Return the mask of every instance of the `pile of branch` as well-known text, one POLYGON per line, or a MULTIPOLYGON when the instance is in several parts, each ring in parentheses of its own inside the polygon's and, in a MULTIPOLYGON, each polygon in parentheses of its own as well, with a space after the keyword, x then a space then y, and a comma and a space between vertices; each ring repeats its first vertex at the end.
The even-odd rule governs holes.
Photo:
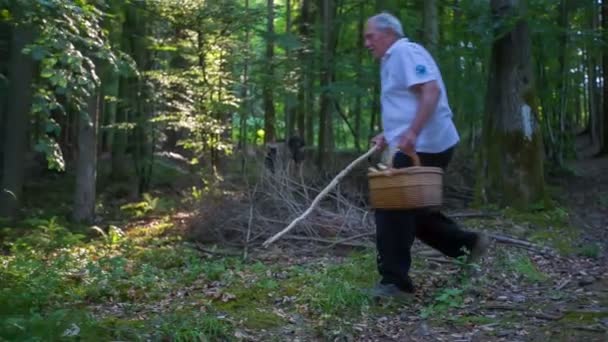
MULTIPOLYGON (((256 184, 249 185, 240 195, 236 193, 232 196, 208 196, 202 201, 199 214, 190 228, 191 238, 204 243, 215 242, 223 245, 244 248, 247 254, 250 246, 258 247, 266 240, 279 232, 308 210, 314 200, 331 180, 325 177, 304 179, 302 173, 292 167, 275 168, 274 174, 264 169, 256 184)), ((364 194, 342 184, 338 184, 320 199, 317 206, 287 234, 283 238, 283 244, 290 243, 296 246, 309 242, 326 247, 341 245, 357 247, 373 246, 371 239, 375 231, 370 209, 365 206, 364 194)))

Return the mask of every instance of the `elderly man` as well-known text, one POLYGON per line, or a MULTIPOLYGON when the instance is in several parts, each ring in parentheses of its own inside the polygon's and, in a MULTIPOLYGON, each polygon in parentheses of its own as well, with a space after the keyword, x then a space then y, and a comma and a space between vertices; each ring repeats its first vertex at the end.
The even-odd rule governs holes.
MULTIPOLYGON (((368 19, 365 34, 365 44, 375 58, 381 60, 381 99, 383 132, 373 139, 373 143, 397 153, 391 153, 393 167, 400 168, 413 165, 409 156, 417 152, 422 165, 446 168, 459 141, 459 136, 452 119, 452 115, 443 81, 438 67, 430 54, 422 46, 405 39, 400 21, 389 13, 381 13, 368 19)), ((395 296, 414 292, 415 288, 408 274, 411 263, 410 249, 416 237, 432 247, 451 257, 467 255, 469 262, 476 262, 488 247, 488 237, 484 234, 461 230, 456 223, 439 212, 428 209, 420 210, 388 210, 378 209, 375 213, 377 236, 377 265, 382 280, 373 290, 374 296, 395 296)))

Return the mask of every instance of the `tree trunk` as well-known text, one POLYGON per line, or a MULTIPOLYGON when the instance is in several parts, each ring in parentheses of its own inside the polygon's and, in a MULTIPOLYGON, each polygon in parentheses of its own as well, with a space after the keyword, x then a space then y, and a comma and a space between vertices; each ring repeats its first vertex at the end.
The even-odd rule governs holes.
MULTIPOLYGON (((127 178, 130 170, 130 164, 127 156, 127 152, 130 130, 125 128, 131 121, 134 104, 131 99, 137 96, 132 95, 136 90, 137 81, 135 76, 119 76, 118 95, 119 101, 116 108, 116 124, 121 127, 114 129, 112 145, 112 163, 111 178, 115 180, 123 180, 127 178)), ((121 47, 122 51, 132 56, 133 54, 133 37, 134 33, 133 12, 132 4, 124 6, 125 16, 125 20, 122 27, 121 47)))
POLYGON ((265 143, 276 141, 275 115, 275 111, 273 95, 274 75, 274 0, 267 0, 267 35, 268 35, 266 43, 266 77, 263 88, 263 98, 265 113, 265 132, 264 139, 265 143))
MULTIPOLYGON (((284 107, 285 123, 286 127, 285 138, 286 141, 295 134, 296 118, 296 107, 294 106, 293 95, 289 89, 285 91, 284 107)), ((285 33, 290 34, 292 30, 292 0, 286 0, 285 2, 286 10, 285 8, 286 14, 285 33)), ((290 69, 294 66, 291 60, 291 50, 288 46, 285 49, 285 55, 287 68, 290 69)))
POLYGON ((314 139, 313 118, 312 112, 314 105, 312 99, 312 95, 314 79, 312 75, 314 70, 314 61, 310 52, 312 48, 312 33, 313 19, 311 5, 311 0, 302 0, 300 11, 298 30, 301 38, 303 47, 299 50, 299 55, 302 66, 300 70, 299 88, 298 95, 298 114, 297 125, 300 136, 309 144, 313 144, 314 139))
MULTIPOLYGON (((608 47, 604 46, 602 58, 603 70, 602 72, 603 76, 603 108, 601 138, 601 143, 600 154, 608 154, 608 47)), ((602 21, 601 23, 604 42, 606 42, 608 38, 608 1, 604 0, 602 3, 602 21)))
MULTIPOLYGON (((99 119, 102 124, 111 128, 102 129, 102 139, 101 150, 105 152, 111 152, 113 147, 116 129, 115 127, 117 114, 117 109, 119 94, 120 74, 104 62, 102 69, 101 107, 103 120, 99 119)), ((123 1, 112 0, 107 2, 109 6, 109 12, 111 15, 104 20, 104 27, 109 33, 109 38, 110 42, 114 48, 120 49, 123 34, 122 30, 121 13, 123 10, 123 1)))
POLYGON ((355 138, 354 136, 355 147, 358 153, 362 152, 360 143, 361 139, 362 102, 363 94, 365 93, 363 87, 363 58, 364 38, 363 40, 365 21, 364 1, 359 4, 357 28, 358 33, 357 46, 356 66, 357 84, 360 87, 361 93, 356 95, 354 108, 355 116, 355 138))
POLYGON ((33 94, 31 87, 34 74, 34 63, 31 58, 21 53, 25 46, 34 41, 34 33, 31 27, 24 25, 13 26, 10 54, 10 59, 8 71, 8 97, 9 101, 6 109, 4 130, 0 136, 4 140, 2 182, 0 188, 0 216, 14 217, 22 199, 22 190, 24 178, 24 157, 27 151, 28 126, 33 94))
MULTIPOLYGON (((592 146, 597 150, 601 144, 601 111, 602 109, 600 105, 601 95, 599 87, 597 83, 597 78, 599 77, 597 68, 599 64, 597 54, 594 50, 596 44, 602 44, 598 41, 594 41, 587 49, 588 73, 588 92, 590 124, 589 128, 591 141, 592 146)), ((597 32, 600 26, 599 19, 599 14, 597 10, 597 6, 594 5, 590 7, 590 25, 593 32, 597 32)))
POLYGON ((332 35, 332 26, 333 0, 322 0, 322 8, 322 62, 320 80, 320 86, 322 90, 319 117, 319 127, 318 146, 317 165, 319 169, 323 169, 325 161, 331 150, 331 143, 330 139, 333 126, 331 103, 331 93, 328 88, 331 83, 332 75, 332 67, 331 63, 333 62, 332 49, 333 42, 332 35))
MULTIPOLYGON (((8 100, 7 94, 8 92, 8 72, 10 60, 10 42, 12 30, 8 24, 0 22, 0 133, 4 134, 6 125, 5 117, 8 100)), ((3 146, 4 144, 4 140, 0 134, 0 186, 2 182, 4 152, 3 146)))
POLYGON ((492 0, 490 4, 494 18, 499 22, 508 22, 517 18, 512 30, 495 40, 492 47, 484 123, 483 144, 480 161, 480 175, 478 179, 478 194, 483 200, 524 209, 536 204, 546 201, 543 167, 542 138, 537 118, 537 101, 534 89, 532 66, 530 33, 525 17, 526 6, 525 1, 492 0))
POLYGON ((95 217, 96 183, 97 159, 97 139, 98 119, 100 107, 100 90, 98 87, 88 101, 87 116, 80 112, 78 118, 78 146, 76 168, 76 183, 72 218, 75 222, 84 223, 92 223, 95 217))
POLYGON ((425 46, 436 59, 437 48, 439 39, 439 26, 438 15, 437 0, 424 0, 423 31, 423 39, 425 46))
MULTIPOLYGON (((244 53, 243 78, 243 83, 241 87, 241 97, 244 102, 240 112, 239 135, 239 147, 242 153, 241 160, 241 172, 246 173, 247 147, 247 127, 247 119, 251 110, 251 104, 249 84, 249 69, 250 57, 249 53, 250 49, 250 28, 248 24, 245 28, 245 49, 244 53)), ((246 14, 248 17, 250 9, 249 0, 245 0, 245 8, 246 14)))

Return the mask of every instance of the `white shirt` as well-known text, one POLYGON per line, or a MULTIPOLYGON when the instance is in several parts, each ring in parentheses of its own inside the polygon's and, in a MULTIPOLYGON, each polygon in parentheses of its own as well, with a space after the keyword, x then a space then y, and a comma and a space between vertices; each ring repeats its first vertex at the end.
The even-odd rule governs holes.
POLYGON ((419 133, 416 143, 416 152, 439 153, 455 145, 459 140, 459 135, 452 120, 453 115, 448 103, 446 90, 438 67, 430 54, 423 47, 418 44, 410 42, 406 37, 396 41, 386 52, 381 61, 381 95, 382 121, 385 138, 390 148, 394 149, 398 143, 401 135, 407 130, 414 120, 418 109, 418 100, 411 88, 413 85, 420 84, 435 80, 441 89, 436 109, 430 116, 419 133))

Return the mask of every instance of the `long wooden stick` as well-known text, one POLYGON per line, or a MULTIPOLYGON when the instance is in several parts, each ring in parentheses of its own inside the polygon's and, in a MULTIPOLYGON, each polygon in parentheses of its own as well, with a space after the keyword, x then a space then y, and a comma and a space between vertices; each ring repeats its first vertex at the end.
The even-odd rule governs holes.
POLYGON ((344 176, 354 168, 357 164, 371 156, 375 152, 379 149, 375 144, 370 150, 352 162, 336 176, 324 190, 316 196, 311 205, 305 212, 293 221, 283 230, 267 240, 263 244, 264 247, 268 247, 272 243, 278 239, 289 231, 297 225, 298 223, 309 215, 326 195, 335 187, 344 176))

